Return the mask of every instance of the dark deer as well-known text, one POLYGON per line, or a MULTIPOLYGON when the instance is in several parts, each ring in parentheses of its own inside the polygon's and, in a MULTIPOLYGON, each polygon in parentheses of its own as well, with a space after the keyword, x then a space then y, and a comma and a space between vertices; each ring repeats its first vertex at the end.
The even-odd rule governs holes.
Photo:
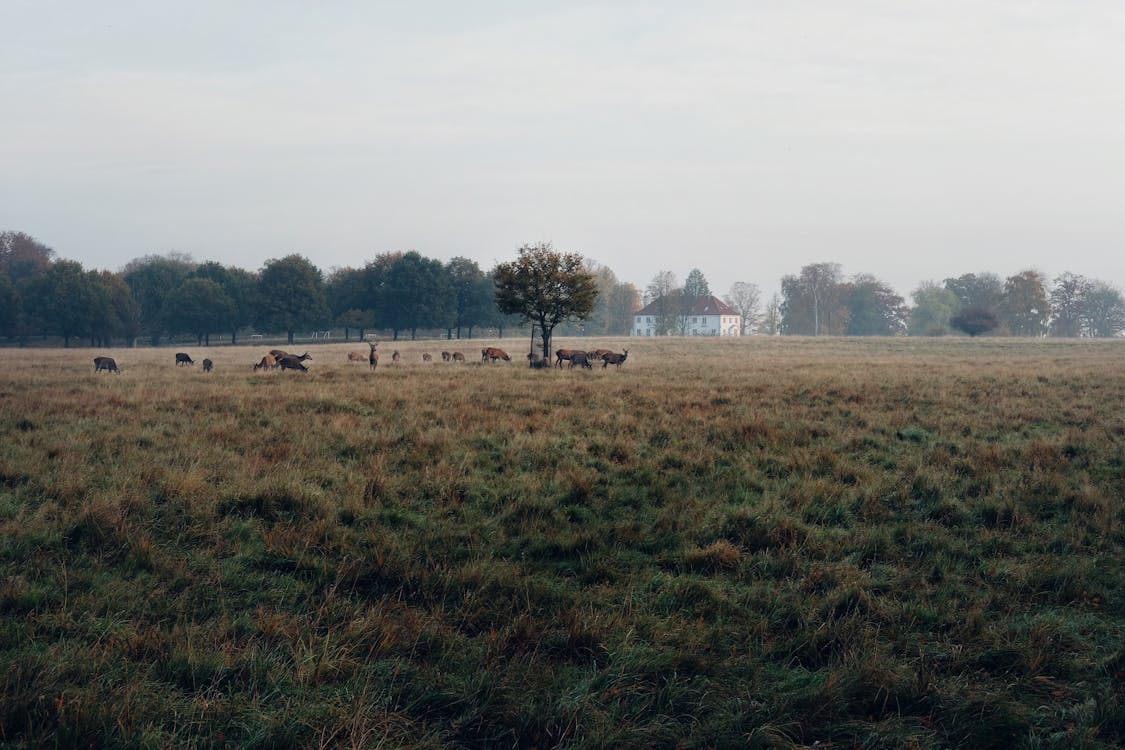
POLYGON ((180 352, 175 354, 175 361, 177 366, 185 365, 189 366, 195 363, 187 353, 180 352))
POLYGON ((556 366, 561 368, 563 361, 573 362, 572 357, 577 354, 586 355, 586 351, 580 350, 560 349, 556 351, 556 366))
POLYGON ((114 359, 110 357, 102 356, 94 357, 95 372, 104 371, 120 374, 120 371, 114 359))
POLYGON ((307 372, 308 370, 301 358, 290 355, 279 358, 277 362, 283 372, 290 369, 303 372, 307 372))
POLYGON ((592 366, 585 352, 576 351, 571 353, 569 369, 572 369, 576 366, 582 367, 586 369, 592 369, 592 366))

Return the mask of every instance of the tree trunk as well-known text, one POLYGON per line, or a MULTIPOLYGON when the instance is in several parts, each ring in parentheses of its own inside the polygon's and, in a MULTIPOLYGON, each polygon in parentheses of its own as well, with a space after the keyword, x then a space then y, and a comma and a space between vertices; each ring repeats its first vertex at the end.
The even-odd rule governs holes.
POLYGON ((69 348, 69 336, 68 334, 64 334, 64 348, 69 348))
POLYGON ((294 332, 292 331, 288 331, 287 334, 287 342, 290 346, 294 343, 294 332))
POLYGON ((552 358, 551 345, 551 338, 553 327, 548 327, 541 323, 541 335, 543 346, 544 359, 550 362, 552 358))
POLYGON ((237 344, 237 332, 236 330, 232 330, 231 341, 231 345, 233 346, 237 344))

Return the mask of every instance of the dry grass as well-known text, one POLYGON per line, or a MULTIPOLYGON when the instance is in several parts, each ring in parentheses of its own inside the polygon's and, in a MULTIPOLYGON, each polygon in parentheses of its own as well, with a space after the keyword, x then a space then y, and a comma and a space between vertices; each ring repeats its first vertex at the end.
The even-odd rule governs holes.
POLYGON ((174 349, 114 351, 122 374, 93 373, 93 350, 0 350, 0 636, 0 744, 141 746, 682 747, 1113 747, 1125 742, 1122 555, 1125 479, 1125 346, 1120 342, 981 340, 599 340, 596 344, 631 352, 622 370, 532 372, 522 364, 523 341, 461 341, 468 364, 441 363, 442 342, 383 342, 378 369, 345 361, 354 343, 311 347, 310 373, 251 372, 266 347, 182 349, 215 360, 214 373, 173 366, 174 349), (512 364, 480 365, 479 348, 498 342, 514 355, 512 364))

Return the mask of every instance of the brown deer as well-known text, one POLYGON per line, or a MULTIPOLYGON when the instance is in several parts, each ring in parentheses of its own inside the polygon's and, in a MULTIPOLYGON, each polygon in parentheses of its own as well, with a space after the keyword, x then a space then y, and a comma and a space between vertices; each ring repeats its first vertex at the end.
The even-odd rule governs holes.
POLYGON ((431 354, 427 353, 423 353, 422 358, 423 362, 431 362, 432 358, 431 354))
POLYGON ((499 359, 500 360, 511 362, 511 357, 501 349, 496 347, 488 347, 482 349, 482 362, 495 362, 499 359))
POLYGON ((627 348, 622 354, 618 354, 611 352, 602 355, 603 369, 604 369, 610 364, 614 364, 619 369, 620 365, 625 362, 628 354, 627 348))
POLYGON ((347 362, 362 362, 367 359, 359 352, 353 351, 348 353, 347 358, 347 362))
POLYGON ((577 354, 586 355, 586 351, 581 350, 560 349, 556 351, 556 366, 560 368, 562 367, 562 362, 565 361, 572 362, 572 357, 577 354))
POLYGON ((400 354, 398 350, 393 350, 392 355, 392 364, 398 364, 400 360, 400 354))
POLYGON ((441 354, 442 360, 445 362, 450 362, 452 354, 448 351, 442 351, 441 354))
POLYGON ((370 368, 375 369, 378 364, 377 347, 377 343, 369 343, 370 351, 368 361, 369 359, 370 368))
POLYGON ((451 355, 451 360, 455 362, 459 362, 464 363, 465 359, 463 353, 459 352, 453 352, 451 355))
POLYGON ((301 361, 310 360, 313 358, 307 352, 299 356, 291 354, 283 350, 278 349, 274 349, 269 352, 276 360, 280 360, 283 357, 295 357, 301 361))
POLYGON ((268 354, 263 356, 259 362, 255 364, 253 368, 255 372, 261 369, 270 370, 277 366, 277 359, 273 354, 268 354))

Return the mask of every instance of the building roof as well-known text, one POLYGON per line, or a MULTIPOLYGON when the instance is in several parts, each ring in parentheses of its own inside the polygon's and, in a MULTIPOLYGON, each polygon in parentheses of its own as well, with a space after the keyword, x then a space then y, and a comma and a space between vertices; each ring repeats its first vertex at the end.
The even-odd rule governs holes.
MULTIPOLYGON (((681 315, 695 316, 714 315, 721 315, 738 316, 738 312, 722 301, 712 295, 710 296, 688 297, 681 297, 682 306, 681 315)), ((659 297, 634 314, 653 316, 660 314, 659 297)))

